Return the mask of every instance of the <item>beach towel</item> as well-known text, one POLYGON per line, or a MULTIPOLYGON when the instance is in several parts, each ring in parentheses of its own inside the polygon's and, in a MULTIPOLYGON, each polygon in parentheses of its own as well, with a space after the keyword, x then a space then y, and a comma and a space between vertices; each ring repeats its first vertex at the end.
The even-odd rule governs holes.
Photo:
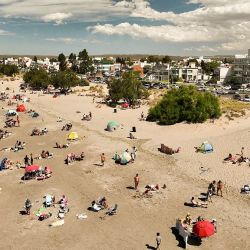
POLYGON ((62 226, 64 224, 64 220, 59 220, 57 221, 56 221, 50 224, 49 226, 51 227, 55 227, 62 226))

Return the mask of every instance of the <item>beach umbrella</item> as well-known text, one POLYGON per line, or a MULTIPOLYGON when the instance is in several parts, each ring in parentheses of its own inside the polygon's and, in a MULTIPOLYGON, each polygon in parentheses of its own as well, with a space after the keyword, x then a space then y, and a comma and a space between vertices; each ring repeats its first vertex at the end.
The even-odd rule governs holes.
POLYGON ((78 134, 75 132, 71 132, 68 136, 68 140, 75 140, 79 138, 78 134))
POLYGON ((16 111, 19 112, 25 112, 26 110, 26 108, 24 104, 20 104, 19 106, 18 104, 16 111))
POLYGON ((215 233, 214 226, 211 222, 207 221, 198 221, 193 227, 193 233, 200 238, 203 238, 211 236, 215 233))
POLYGON ((32 166, 27 166, 25 169, 25 171, 26 173, 35 171, 39 171, 41 169, 39 165, 30 165, 32 166))
POLYGON ((113 131, 119 127, 119 123, 115 121, 110 121, 107 125, 107 130, 109 131, 113 131))

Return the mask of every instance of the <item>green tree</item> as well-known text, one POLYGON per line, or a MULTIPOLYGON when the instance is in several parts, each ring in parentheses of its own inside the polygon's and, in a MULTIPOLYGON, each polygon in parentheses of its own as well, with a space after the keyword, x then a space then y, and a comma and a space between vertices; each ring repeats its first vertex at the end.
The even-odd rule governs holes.
POLYGON ((133 72, 127 72, 123 74, 122 78, 113 80, 109 85, 109 95, 111 99, 114 103, 117 103, 120 99, 124 99, 130 104, 134 104, 137 100, 142 98, 147 97, 148 93, 146 89, 145 89, 142 84, 138 79, 138 75, 133 72))
POLYGON ((69 55, 69 60, 72 64, 76 59, 76 54, 72 53, 69 55))
POLYGON ((79 52, 79 55, 78 55, 80 62, 79 73, 81 74, 85 74, 89 72, 90 70, 90 68, 92 64, 92 59, 90 58, 86 49, 82 50, 84 51, 79 52))
POLYGON ((201 63, 202 70, 203 69, 207 75, 210 75, 214 73, 215 69, 219 67, 220 65, 220 63, 216 61, 211 61, 213 62, 203 63, 205 62, 201 63))
POLYGON ((0 73, 2 73, 4 75, 11 77, 16 75, 19 71, 17 66, 16 65, 12 65, 0 64, 0 73))
POLYGON ((66 71, 60 71, 55 73, 51 75, 50 80, 52 85, 56 88, 60 88, 63 92, 68 92, 72 86, 73 87, 74 87, 81 84, 81 81, 73 71, 69 70, 64 70, 66 71))
POLYGON ((161 60, 162 63, 170 63, 172 61, 170 56, 166 55, 167 56, 164 56, 161 60))
POLYGON ((50 63, 58 62, 58 59, 54 58, 50 58, 50 63))
POLYGON ((46 70, 42 69, 39 69, 35 68, 24 74, 23 79, 32 89, 38 90, 42 89, 46 89, 50 82, 49 76, 46 70))
POLYGON ((59 53, 58 59, 59 63, 59 67, 60 71, 65 71, 67 68, 67 64, 65 55, 62 53, 60 55, 59 53))
POLYGON ((198 91, 194 86, 182 86, 178 89, 174 89, 166 93, 160 102, 154 107, 150 109, 147 119, 149 121, 154 121, 158 122, 163 125, 170 125, 184 121, 192 123, 198 123, 203 122, 210 118, 216 118, 220 117, 221 113, 219 102, 218 98, 212 94, 208 92, 203 93, 198 91))
POLYGON ((37 56, 34 56, 33 61, 36 62, 37 62, 38 59, 37 56))
POLYGON ((155 56, 152 55, 148 57, 147 60, 148 63, 159 63, 159 58, 155 56))

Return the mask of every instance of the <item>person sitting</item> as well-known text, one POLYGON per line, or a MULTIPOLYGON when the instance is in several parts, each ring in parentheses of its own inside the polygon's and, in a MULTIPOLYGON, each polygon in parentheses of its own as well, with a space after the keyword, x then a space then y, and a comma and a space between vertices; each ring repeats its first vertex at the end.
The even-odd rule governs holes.
POLYGON ((129 136, 129 138, 132 139, 136 139, 136 138, 130 131, 129 136))
POLYGON ((186 224, 191 225, 192 219, 190 213, 188 213, 185 218, 185 220, 186 224))
POLYGON ((46 158, 46 152, 43 150, 42 149, 41 158, 46 158))
POLYGON ((44 172, 45 178, 47 178, 51 177, 52 171, 46 166, 45 165, 44 172))
POLYGON ((35 128, 32 130, 31 136, 40 135, 41 135, 41 133, 39 129, 35 128))
POLYGON ((64 195, 62 195, 62 196, 58 202, 58 204, 64 204, 66 207, 68 204, 68 200, 66 196, 64 195))
POLYGON ((42 133, 43 135, 48 133, 48 129, 46 128, 45 127, 42 131, 42 133))
POLYGON ((207 204, 198 202, 199 201, 195 201, 194 197, 192 197, 190 203, 191 201, 191 205, 194 207, 198 207, 207 208, 207 204))
POLYGON ((57 141, 56 143, 56 148, 60 148, 61 150, 62 146, 60 144, 59 145, 57 141))
POLYGON ((101 198, 97 199, 96 204, 101 206, 102 208, 103 209, 108 207, 106 197, 99 197, 101 198))
POLYGON ((75 158, 75 160, 79 161, 83 160, 85 156, 84 152, 83 151, 80 155, 76 155, 75 158))

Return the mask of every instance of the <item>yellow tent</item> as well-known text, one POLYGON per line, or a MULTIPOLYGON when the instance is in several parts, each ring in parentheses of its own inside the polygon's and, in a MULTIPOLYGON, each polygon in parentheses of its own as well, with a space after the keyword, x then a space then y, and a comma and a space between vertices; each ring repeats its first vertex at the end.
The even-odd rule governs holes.
POLYGON ((71 132, 68 136, 68 140, 75 140, 79 138, 78 134, 75 132, 71 132))

